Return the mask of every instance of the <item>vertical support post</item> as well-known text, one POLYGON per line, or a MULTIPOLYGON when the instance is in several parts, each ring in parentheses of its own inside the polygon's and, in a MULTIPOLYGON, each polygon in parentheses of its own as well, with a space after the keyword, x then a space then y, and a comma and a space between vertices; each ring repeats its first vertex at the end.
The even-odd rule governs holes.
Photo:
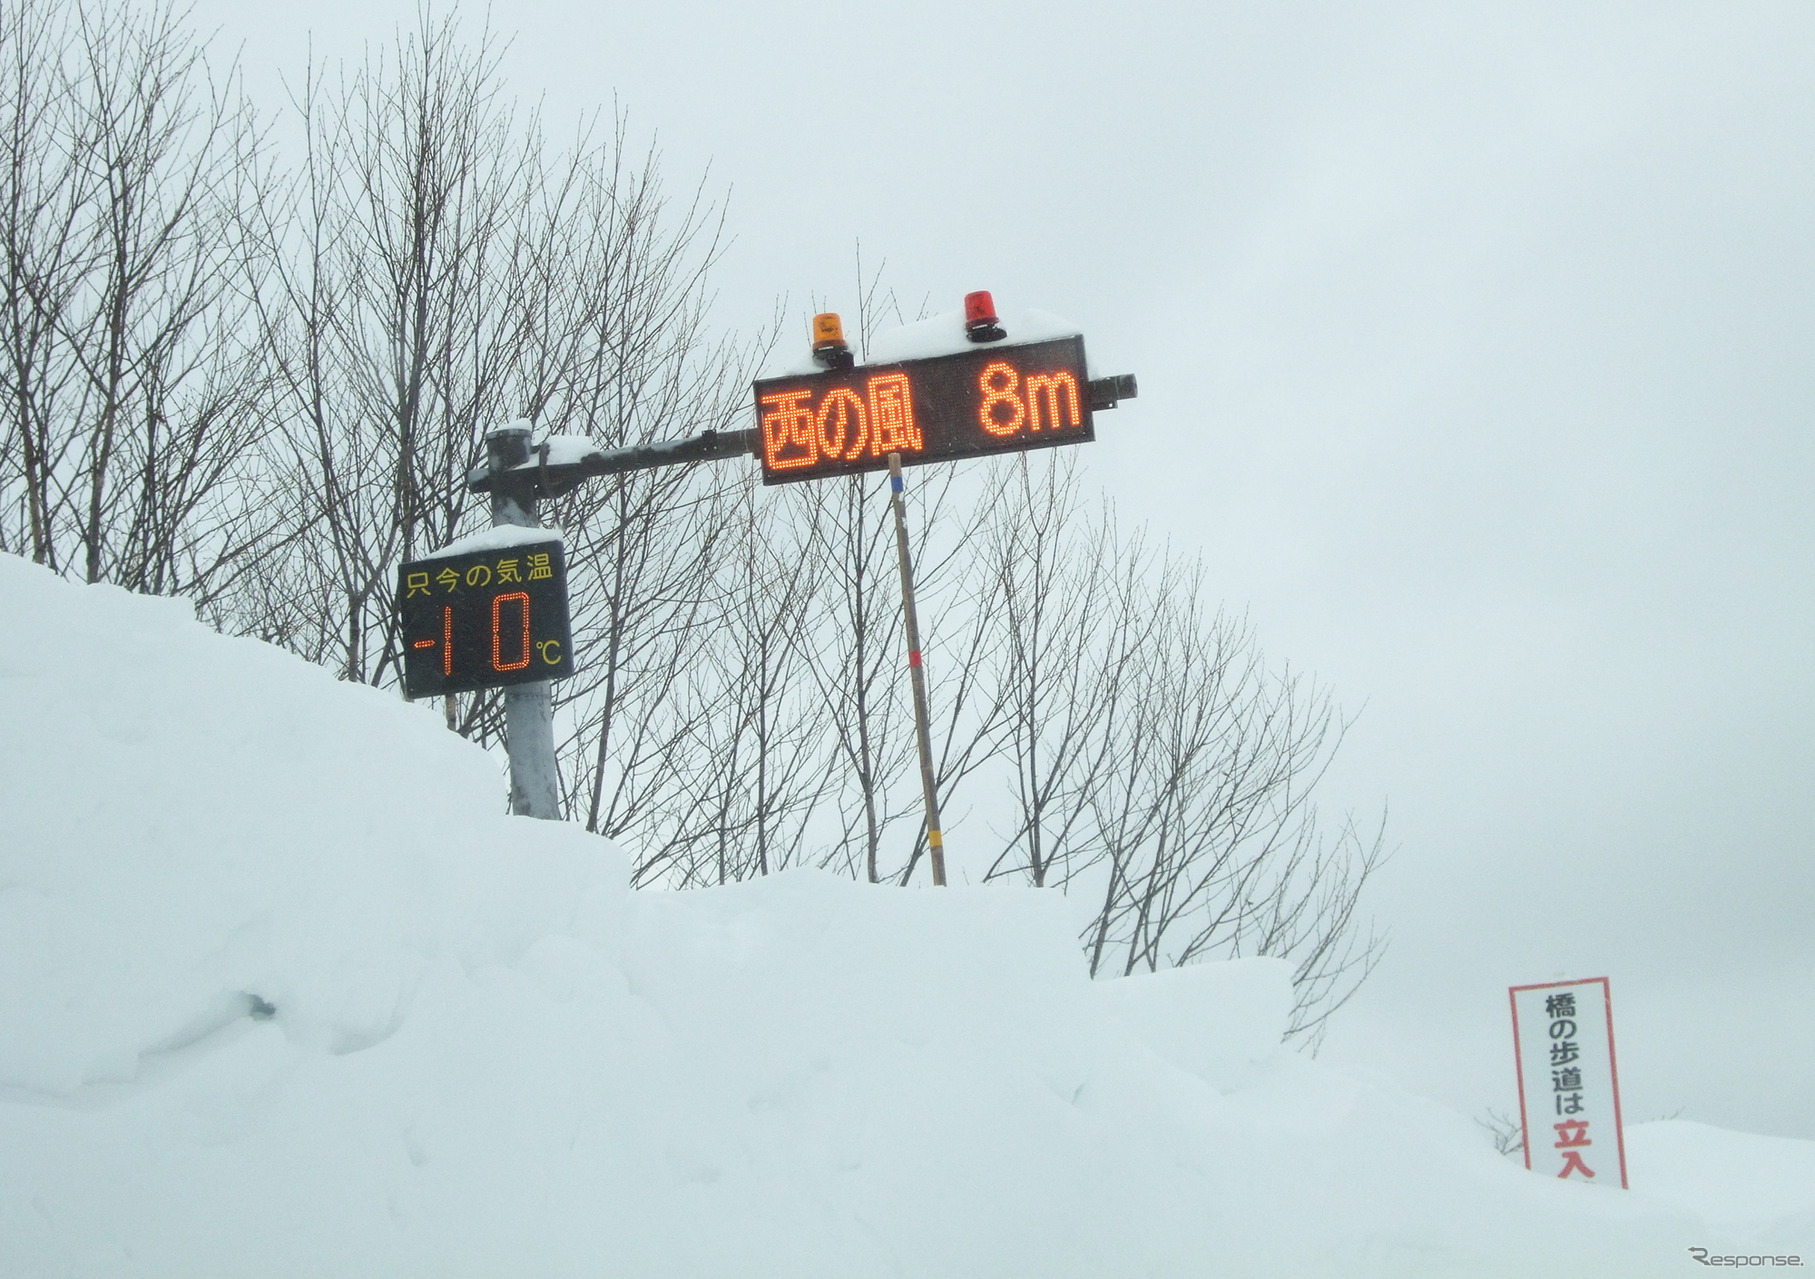
POLYGON ((934 885, 946 886, 946 878, 942 834, 931 751, 928 704, 919 640, 913 581, 905 512, 904 484, 900 453, 891 453, 888 460, 903 599, 905 628, 912 685, 919 758, 925 803, 927 835, 934 885))
MULTIPOLYGON (((506 741, 511 773, 511 813, 549 820, 559 819, 558 780, 553 735, 551 680, 512 685, 505 689, 506 741)), ((534 479, 528 476, 506 480, 508 469, 528 460, 529 424, 521 419, 491 431, 486 438, 488 463, 492 476, 492 526, 539 527, 534 479)))

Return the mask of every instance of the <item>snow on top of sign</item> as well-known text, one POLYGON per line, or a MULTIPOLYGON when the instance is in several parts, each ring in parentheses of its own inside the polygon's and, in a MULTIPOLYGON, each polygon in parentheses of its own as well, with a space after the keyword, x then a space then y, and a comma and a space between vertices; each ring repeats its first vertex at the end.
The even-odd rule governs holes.
POLYGON ((523 545, 565 542, 560 529, 545 527, 532 528, 510 525, 483 528, 420 556, 421 560, 455 557, 471 553, 510 548, 523 545))
MULTIPOLYGON (((1008 336, 995 344, 971 343, 964 330, 964 310, 960 308, 874 335, 864 364, 875 365, 1027 344, 1080 335, 1079 327, 1047 311, 1029 309, 1000 316, 1000 325, 1008 336)), ((776 353, 762 371, 761 378, 769 378, 817 373, 826 371, 813 360, 811 350, 803 346, 776 353)))
POLYGON ((963 308, 877 334, 871 342, 868 363, 887 363, 974 351, 983 346, 999 347, 1031 343, 1080 335, 1078 327, 1049 312, 1030 309, 1001 316, 1000 325, 1008 336, 998 343, 980 344, 971 342, 965 334, 963 308))
POLYGON ((771 353, 757 375, 758 380, 762 379, 818 373, 826 371, 813 360, 810 347, 803 343, 799 345, 790 342, 771 353))

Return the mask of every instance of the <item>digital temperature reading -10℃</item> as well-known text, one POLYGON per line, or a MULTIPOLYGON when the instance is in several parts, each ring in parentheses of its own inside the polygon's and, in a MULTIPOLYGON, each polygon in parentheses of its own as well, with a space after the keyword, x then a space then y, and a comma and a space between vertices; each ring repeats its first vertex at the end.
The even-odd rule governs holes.
POLYGON ((575 671, 562 544, 557 541, 543 541, 404 563, 399 567, 397 601, 403 650, 406 697, 416 698, 566 677, 575 671))

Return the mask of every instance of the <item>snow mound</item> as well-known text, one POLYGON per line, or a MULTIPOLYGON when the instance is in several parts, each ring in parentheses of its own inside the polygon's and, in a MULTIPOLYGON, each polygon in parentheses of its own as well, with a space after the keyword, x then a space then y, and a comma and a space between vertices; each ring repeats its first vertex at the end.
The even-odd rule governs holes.
POLYGON ((1291 967, 1284 959, 1250 958, 1220 963, 1202 964, 1094 984, 1091 993, 1126 1029, 1163 1059, 1228 1093, 1256 1077, 1256 1070, 1278 1051, 1292 1011, 1291 967))
POLYGON ((211 634, 181 604, 68 583, 0 555, 0 812, 0 1274, 11 1276, 705 1276, 1504 1275, 1674 1273, 1695 1245, 1718 1251, 1809 1248, 1815 1147, 1676 1125, 1632 1134, 1633 1194, 1537 1178, 1491 1152, 1471 1123, 1428 1102, 1329 1072, 1277 1044, 1289 998, 1283 965, 1261 959, 1094 985, 1086 979, 1064 901, 1032 890, 883 890, 805 871, 694 894, 631 893, 619 853, 570 826, 506 818, 496 761, 442 729, 438 716, 254 642, 211 634))
MULTIPOLYGON (((1795 1229, 1782 1232, 1815 1254, 1815 1186, 1815 1142, 1733 1132, 1690 1121, 1672 1120, 1637 1124, 1627 1130, 1627 1150, 1630 1180, 1648 1193, 1703 1215, 1709 1221, 1745 1232, 1748 1225, 1760 1222, 1796 1223, 1795 1229)), ((1805 1256, 1805 1263, 1815 1265, 1815 1256, 1805 1256)))

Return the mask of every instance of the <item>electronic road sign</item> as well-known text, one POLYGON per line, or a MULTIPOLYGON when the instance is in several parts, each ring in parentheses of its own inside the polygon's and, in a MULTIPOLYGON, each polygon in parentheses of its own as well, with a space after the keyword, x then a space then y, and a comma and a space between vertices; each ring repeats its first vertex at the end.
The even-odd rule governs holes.
POLYGON ((414 698, 567 677, 575 671, 562 543, 551 540, 402 563, 399 569, 397 601, 403 647, 406 696, 414 698))
POLYGON ((1081 336, 1021 344, 985 345, 943 356, 759 380, 753 384, 765 484, 886 469, 891 452, 912 465, 1094 440, 1091 396, 1081 336))

